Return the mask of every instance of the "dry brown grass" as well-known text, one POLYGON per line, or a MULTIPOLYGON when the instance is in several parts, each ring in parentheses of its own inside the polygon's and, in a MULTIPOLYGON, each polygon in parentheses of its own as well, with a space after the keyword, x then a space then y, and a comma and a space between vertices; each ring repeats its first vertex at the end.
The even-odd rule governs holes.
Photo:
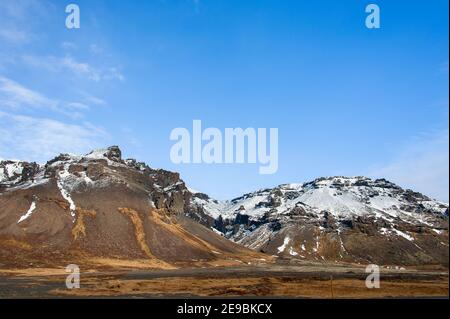
POLYGON ((5 247, 19 249, 28 251, 32 249, 32 247, 29 243, 13 239, 3 239, 5 240, 0 240, 0 246, 4 246, 5 247))
POLYGON ((164 228, 171 233, 180 238, 190 245, 195 247, 201 250, 210 252, 213 250, 219 250, 205 241, 191 234, 184 229, 178 224, 172 223, 170 219, 165 218, 164 210, 154 210, 150 212, 149 217, 153 222, 159 225, 164 228))
MULTIPOLYGON (((137 265, 142 268, 150 268, 171 269, 176 268, 168 263, 159 259, 152 254, 150 249, 148 246, 144 229, 143 224, 138 212, 132 209, 128 208, 118 208, 119 212, 129 217, 135 229, 135 236, 138 243, 141 249, 150 260, 144 263, 140 260, 137 261, 137 265)), ((135 261, 107 258, 101 259, 97 258, 93 260, 101 260, 106 261, 105 266, 114 267, 122 267, 127 264, 134 263, 135 261)))
POLYGON ((90 217, 92 218, 96 216, 96 211, 94 210, 85 210, 77 207, 76 212, 77 217, 75 225, 72 230, 72 234, 75 241, 76 240, 82 235, 84 238, 86 235, 86 231, 84 221, 84 217, 90 217))
POLYGON ((141 249, 149 258, 154 259, 155 259, 154 255, 151 252, 147 244, 143 225, 141 220, 137 211, 134 210, 129 208, 118 208, 118 211, 123 214, 129 217, 134 226, 136 239, 141 249))
POLYGON ((44 198, 39 200, 42 202, 48 202, 56 204, 58 206, 64 210, 70 211, 70 206, 68 202, 64 200, 60 199, 52 198, 44 198))
MULTIPOLYGON (((99 281, 93 280, 88 283, 81 289, 68 291, 64 290, 56 290, 52 293, 59 295, 88 296, 150 295, 154 296, 191 295, 207 297, 220 296, 232 297, 241 296, 270 296, 316 298, 331 298, 330 280, 320 280, 272 277, 268 278, 203 278, 183 277, 181 278, 169 278, 150 280, 128 280, 112 279, 99 281)), ((448 284, 447 280, 423 281, 387 281, 383 282, 380 289, 366 289, 364 280, 354 279, 341 279, 333 281, 333 298, 375 298, 398 297, 448 296, 448 284)))
POLYGON ((89 263, 95 266, 101 266, 110 268, 115 269, 123 269, 123 270, 127 269, 131 270, 138 269, 174 269, 178 268, 174 266, 160 260, 152 259, 138 259, 130 260, 109 258, 93 257, 89 259, 89 263))
POLYGON ((65 268, 26 268, 22 269, 0 269, 0 274, 14 275, 19 276, 31 277, 42 276, 54 276, 67 275, 66 271, 65 273, 65 268))
POLYGON ((233 253, 228 253, 191 233, 186 230, 180 225, 176 223, 164 209, 155 209, 150 212, 149 217, 150 220, 184 241, 189 245, 203 251, 215 254, 215 258, 212 260, 200 263, 204 266, 208 267, 231 266, 241 265, 243 263, 258 263, 263 258, 270 262, 274 259, 273 257, 254 251, 245 248, 237 249, 237 251, 233 253))

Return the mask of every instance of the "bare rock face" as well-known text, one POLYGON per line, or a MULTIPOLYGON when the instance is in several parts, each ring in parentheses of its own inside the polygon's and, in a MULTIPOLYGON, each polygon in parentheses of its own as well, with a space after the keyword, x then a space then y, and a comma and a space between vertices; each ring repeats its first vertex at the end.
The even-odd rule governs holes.
POLYGON ((12 185, 20 183, 32 178, 37 172, 40 166, 35 163, 31 163, 16 161, 0 161, 0 191, 5 188, 12 185))
POLYGON ((244 195, 230 201, 217 201, 201 194, 194 193, 191 198, 191 217, 208 226, 212 226, 230 240, 256 250, 286 258, 335 262, 374 263, 387 266, 426 265, 440 265, 448 268, 448 204, 433 200, 420 193, 404 189, 384 179, 373 180, 365 177, 339 177, 320 178, 304 184, 285 184, 272 189, 265 189, 244 195))
POLYGON ((118 162, 122 161, 122 155, 121 151, 118 146, 112 146, 108 148, 106 153, 104 155, 109 159, 113 161, 117 161, 118 162))
POLYGON ((255 253, 220 236, 184 215, 190 205, 191 195, 178 173, 155 169, 131 159, 123 160, 120 149, 114 146, 106 149, 97 150, 81 156, 62 154, 42 165, 33 163, 6 161, 0 162, 0 266, 24 267, 31 263, 36 266, 86 262, 109 259, 143 260, 156 267, 171 267, 177 263, 212 262, 223 259, 236 261, 255 253))

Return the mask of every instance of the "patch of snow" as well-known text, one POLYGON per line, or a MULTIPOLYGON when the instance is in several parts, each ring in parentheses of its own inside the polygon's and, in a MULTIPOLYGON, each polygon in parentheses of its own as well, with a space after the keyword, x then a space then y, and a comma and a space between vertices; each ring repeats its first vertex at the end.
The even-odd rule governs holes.
POLYGON ((187 187, 187 188, 190 193, 195 194, 200 193, 200 192, 196 190, 189 187, 187 187))
POLYGON ((340 249, 342 252, 346 252, 345 246, 344 246, 342 238, 340 234, 340 232, 342 231, 338 230, 338 235, 340 243, 340 249))
POLYGON ((174 184, 168 186, 163 189, 164 192, 168 192, 175 188, 177 186, 184 184, 182 181, 179 181, 174 184))
MULTIPOLYGON (((215 219, 219 218, 220 215, 224 215, 225 208, 226 206, 223 202, 211 200, 205 200, 197 197, 193 197, 192 201, 199 206, 204 208, 204 209, 209 215, 215 219)), ((155 186, 157 186, 156 183, 155 186)))
POLYGON ((63 168, 63 170, 58 172, 57 185, 63 198, 69 203, 70 209, 70 213, 74 221, 75 216, 76 206, 74 202, 71 197, 70 193, 64 188, 65 179, 68 179, 71 175, 69 171, 70 164, 65 164, 63 168))
POLYGON ((221 236, 224 236, 224 234, 218 230, 213 227, 210 228, 217 234, 221 236))
POLYGON ((293 247, 290 247, 289 254, 293 256, 297 256, 298 254, 298 253, 294 251, 293 247))
POLYGON ((299 196, 297 200, 317 209, 320 211, 327 211, 337 218, 346 217, 353 215, 362 215, 370 213, 371 209, 362 201, 358 192, 342 190, 337 190, 336 188, 332 188, 329 181, 322 181, 317 184, 322 186, 318 188, 310 188, 306 187, 303 191, 303 194, 299 196))
POLYGON ((8 161, 8 163, 4 162, 2 162, 2 163, 4 167, 0 167, 0 183, 14 184, 20 181, 21 175, 23 171, 23 163, 20 161, 8 161), (11 180, 14 176, 18 176, 15 180, 11 181, 11 180))
POLYGON ((312 249, 315 251, 316 253, 319 249, 320 240, 319 235, 317 235, 316 240, 316 247, 312 249))
POLYGON ((93 159, 95 160, 100 159, 107 159, 106 154, 108 153, 108 149, 106 148, 102 148, 104 149, 98 149, 94 150, 88 154, 84 156, 84 158, 93 159))
POLYGON ((30 217, 33 212, 34 212, 36 208, 36 204, 35 201, 33 201, 30 207, 26 213, 20 217, 20 218, 17 223, 20 223, 30 217))
POLYGON ((82 171, 84 172, 79 173, 81 174, 81 178, 83 182, 87 185, 95 184, 94 183, 94 182, 91 178, 87 176, 86 172, 82 171))
POLYGON ((122 163, 115 161, 113 161, 107 157, 107 155, 106 154, 110 151, 106 148, 104 149, 97 149, 86 155, 82 156, 82 159, 95 160, 104 160, 106 161, 108 166, 121 167, 128 167, 126 163, 122 163))
POLYGON ((18 175, 22 174, 23 168, 23 167, 20 162, 14 162, 16 163, 8 164, 7 164, 5 168, 8 176, 11 177, 17 174, 18 175))
POLYGON ((0 167, 0 183, 1 183, 7 180, 7 176, 4 171, 4 168, 0 167))
POLYGON ((40 170, 37 174, 32 180, 28 180, 18 185, 12 186, 14 187, 10 187, 5 191, 10 192, 21 189, 27 189, 41 185, 48 183, 50 179, 45 177, 45 173, 44 170, 40 170))
POLYGON ((272 230, 268 224, 265 224, 248 233, 245 233, 243 237, 241 233, 236 234, 235 237, 230 238, 237 243, 245 246, 251 249, 257 250, 261 248, 265 243, 277 232, 272 230))
POLYGON ((281 253, 285 251, 286 247, 289 244, 290 240, 290 239, 287 235, 284 240, 283 245, 281 245, 281 246, 277 248, 279 254, 280 253, 281 253))
POLYGON ((393 230, 397 235, 402 237, 410 241, 414 241, 414 238, 411 236, 397 229, 393 228, 393 230))

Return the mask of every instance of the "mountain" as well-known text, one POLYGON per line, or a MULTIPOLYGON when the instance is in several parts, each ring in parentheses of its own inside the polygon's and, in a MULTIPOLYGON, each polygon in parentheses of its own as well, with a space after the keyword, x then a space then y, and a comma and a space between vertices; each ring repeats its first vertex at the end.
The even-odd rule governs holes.
POLYGON ((339 177, 320 178, 304 184, 288 184, 247 194, 229 201, 217 201, 202 193, 194 193, 191 200, 190 217, 208 226, 213 227, 225 237, 241 245, 282 258, 292 258, 304 260, 318 260, 386 265, 444 265, 448 268, 448 204, 433 200, 419 193, 404 189, 384 179, 373 180, 366 177, 339 177))
POLYGON ((114 146, 106 149, 97 150, 83 156, 62 154, 42 165, 18 161, 0 161, 0 266, 21 267, 30 265, 41 266, 80 263, 109 265, 118 264, 120 260, 129 260, 128 264, 170 268, 185 264, 218 265, 246 263, 250 260, 259 259, 262 255, 232 242, 220 236, 184 215, 190 206, 191 194, 177 173, 154 169, 133 159, 122 160, 120 148, 114 146))
POLYGON ((419 193, 404 189, 384 179, 373 180, 365 177, 338 177, 320 178, 304 184, 288 184, 247 194, 229 201, 217 201, 204 194, 188 189, 178 173, 152 168, 133 159, 123 159, 119 148, 114 146, 84 155, 61 154, 44 165, 18 161, 0 161, 0 266, 21 267, 32 264, 40 266, 68 264, 72 262, 110 266, 119 264, 148 267, 165 267, 233 265, 271 260, 276 256, 278 260, 359 263, 373 263, 386 266, 437 265, 448 267, 448 204, 433 200, 419 193))

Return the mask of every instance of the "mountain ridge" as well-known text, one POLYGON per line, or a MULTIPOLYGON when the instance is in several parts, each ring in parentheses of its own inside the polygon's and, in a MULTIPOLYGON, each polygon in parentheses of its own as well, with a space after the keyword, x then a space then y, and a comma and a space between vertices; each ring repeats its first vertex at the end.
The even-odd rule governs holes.
POLYGON ((417 264, 433 262, 448 264, 448 204, 433 200, 423 194, 406 189, 384 179, 372 179, 362 176, 353 177, 336 176, 323 177, 301 184, 285 184, 248 193, 229 201, 217 201, 204 194, 193 194, 192 205, 197 208, 191 217, 214 228, 224 236, 238 243, 257 250, 283 257, 319 260, 333 260, 405 264, 417 264), (388 259, 382 250, 395 250, 395 241, 404 249, 403 253, 393 254, 388 259), (369 258, 363 256, 368 252, 376 255, 369 258), (346 245, 354 247, 347 250, 346 245))
POLYGON ((122 160, 120 148, 114 146, 81 155, 60 154, 43 165, 33 163, 4 161, 0 163, 0 264, 17 267, 29 264, 44 266, 65 263, 75 260, 77 264, 99 262, 103 264, 117 264, 119 260, 152 268, 178 267, 186 264, 199 266, 237 264, 260 259, 261 254, 231 242, 183 215, 188 208, 190 195, 178 173, 153 168, 132 159, 122 160))
POLYGON ((184 262, 195 260, 216 261, 219 254, 228 255, 224 260, 249 260, 262 253, 271 258, 337 262, 390 264, 395 265, 448 265, 448 204, 433 200, 422 194, 401 187, 384 179, 371 179, 363 176, 349 177, 339 176, 318 178, 310 182, 285 184, 248 193, 228 201, 217 201, 204 194, 189 189, 178 173, 150 167, 133 159, 122 159, 122 153, 116 145, 108 148, 95 150, 85 155, 61 154, 43 164, 3 160, 0 164, 0 240, 16 246, 32 245, 33 241, 45 243, 43 247, 55 247, 59 250, 75 247, 84 253, 95 254, 99 252, 107 257, 140 258, 153 258, 159 262, 184 262), (168 243, 174 247, 172 252, 163 250, 168 243), (199 224, 206 226, 206 230, 200 230, 199 224), (211 239, 220 249, 210 244, 211 239), (113 232, 120 233, 115 239, 113 232))

